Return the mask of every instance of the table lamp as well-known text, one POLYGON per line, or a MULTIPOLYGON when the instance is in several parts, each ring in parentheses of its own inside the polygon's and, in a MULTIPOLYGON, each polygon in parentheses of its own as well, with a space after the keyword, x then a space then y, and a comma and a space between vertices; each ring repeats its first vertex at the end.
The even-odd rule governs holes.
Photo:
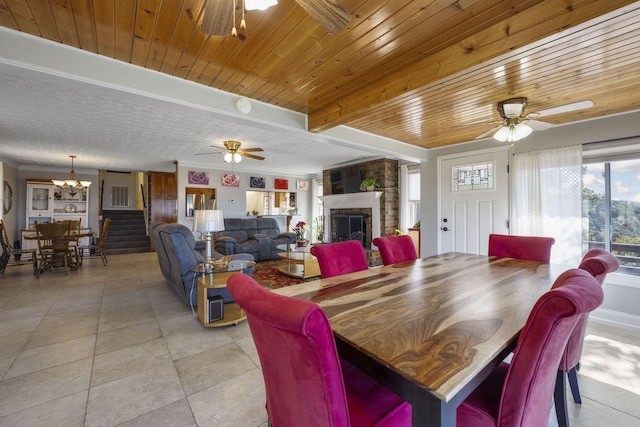
POLYGON ((204 260, 208 270, 211 270, 212 260, 212 233, 225 230, 224 226, 223 211, 219 210, 194 210, 194 216, 193 231, 200 232, 204 234, 206 245, 206 256, 204 260))

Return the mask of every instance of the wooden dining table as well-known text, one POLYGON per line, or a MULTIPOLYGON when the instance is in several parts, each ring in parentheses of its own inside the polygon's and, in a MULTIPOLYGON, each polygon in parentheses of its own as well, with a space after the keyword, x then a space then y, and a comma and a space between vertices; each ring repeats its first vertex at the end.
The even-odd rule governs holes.
POLYGON ((569 267, 522 260, 461 253, 449 253, 309 282, 273 291, 281 294, 313 301, 319 304, 328 316, 340 355, 412 404, 412 426, 455 426, 457 407, 512 350, 534 304, 541 295, 550 289, 556 277, 569 267))

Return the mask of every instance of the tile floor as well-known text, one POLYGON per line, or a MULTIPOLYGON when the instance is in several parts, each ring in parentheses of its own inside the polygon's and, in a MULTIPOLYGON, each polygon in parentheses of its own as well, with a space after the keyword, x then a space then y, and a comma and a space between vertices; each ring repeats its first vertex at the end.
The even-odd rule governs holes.
MULTIPOLYGON (((264 405, 264 388, 257 355, 246 322, 222 329, 205 329, 166 283, 159 270, 155 253, 112 256, 106 269, 98 259, 87 260, 79 270, 66 275, 62 272, 47 272, 39 280, 32 275, 28 266, 8 267, 0 282, 0 426, 205 426, 266 427, 267 421, 264 405)), ((580 377, 584 405, 570 404, 572 426, 640 426, 640 330, 591 320, 580 377)), ((556 426, 555 416, 550 416, 549 426, 556 426)))

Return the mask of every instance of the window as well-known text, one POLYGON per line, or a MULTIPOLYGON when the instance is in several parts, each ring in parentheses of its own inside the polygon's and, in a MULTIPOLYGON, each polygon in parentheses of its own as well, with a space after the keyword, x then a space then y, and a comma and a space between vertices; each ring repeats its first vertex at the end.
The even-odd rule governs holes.
POLYGON ((407 214, 408 223, 412 228, 419 222, 420 218, 420 169, 412 169, 408 171, 407 185, 408 189, 407 194, 407 207, 408 211, 407 214))
POLYGON ((112 186, 111 197, 111 207, 129 207, 128 186, 112 186))
POLYGON ((589 164, 589 159, 585 158, 583 169, 583 205, 584 227, 583 232, 584 252, 594 248, 602 248, 608 250, 618 257, 620 264, 620 268, 618 272, 635 275, 640 275, 640 159, 624 160, 596 161, 589 164))

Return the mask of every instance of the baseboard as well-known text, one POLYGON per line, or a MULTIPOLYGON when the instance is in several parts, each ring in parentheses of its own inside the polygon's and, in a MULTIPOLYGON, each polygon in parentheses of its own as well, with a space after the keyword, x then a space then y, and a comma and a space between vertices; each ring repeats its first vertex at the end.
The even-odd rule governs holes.
POLYGON ((601 308, 594 310, 590 315, 590 317, 598 320, 602 320, 627 326, 640 329, 640 316, 630 314, 601 308))

